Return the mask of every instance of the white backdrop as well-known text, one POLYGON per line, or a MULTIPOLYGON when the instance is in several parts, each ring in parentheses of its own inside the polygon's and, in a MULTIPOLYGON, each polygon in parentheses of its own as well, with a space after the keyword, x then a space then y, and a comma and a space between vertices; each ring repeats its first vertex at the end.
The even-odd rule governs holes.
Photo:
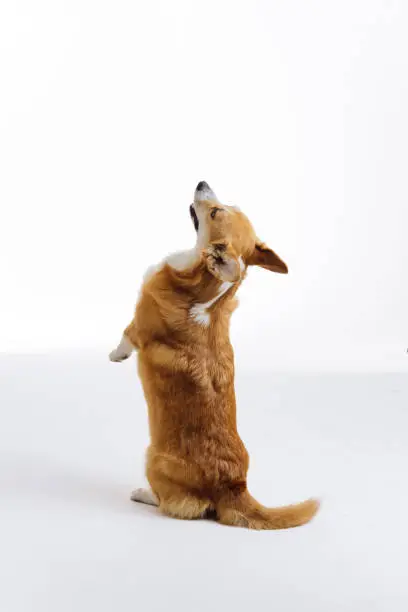
POLYGON ((9 612, 109 612, 134 608, 149 612, 233 609, 238 612, 269 607, 280 612, 380 612, 408 611, 407 486, 408 376, 407 200, 408 134, 408 1, 381 0, 184 0, 3 0, 0 4, 0 266, 0 486, 0 609, 9 612), (175 521, 160 515, 156 508, 129 502, 130 490, 143 485, 144 450, 149 441, 146 405, 133 360, 114 366, 107 357, 131 317, 144 270, 168 252, 190 246, 196 240, 188 210, 197 181, 207 180, 221 199, 245 209, 260 235, 290 265, 288 277, 252 269, 240 291, 241 305, 233 317, 239 431, 251 455, 248 485, 255 497, 270 507, 316 496, 323 502, 315 521, 301 529, 259 533, 223 527, 211 521, 175 521))
POLYGON ((170 2, 23 0, 2 3, 0 10, 0 112, 1 292, 0 351, 32 352, 81 348, 109 351, 131 316, 144 268, 168 252, 189 245, 195 238, 187 210, 197 180, 206 179, 224 201, 241 206, 252 219, 260 235, 287 261, 290 271, 288 278, 253 270, 241 292, 241 306, 234 317, 233 332, 239 366, 258 368, 261 362, 274 369, 406 369, 408 363, 407 214, 408 70, 408 5, 404 1, 348 0, 341 2, 313 0, 170 2))

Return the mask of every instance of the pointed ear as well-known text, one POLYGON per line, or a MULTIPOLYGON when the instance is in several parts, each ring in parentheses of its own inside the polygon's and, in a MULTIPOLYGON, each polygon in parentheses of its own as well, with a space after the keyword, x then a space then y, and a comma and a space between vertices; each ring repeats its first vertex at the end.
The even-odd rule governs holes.
POLYGON ((241 275, 241 269, 239 261, 233 248, 228 243, 211 243, 204 251, 204 256, 207 268, 212 275, 224 282, 234 282, 240 279, 241 275))
POLYGON ((245 263, 249 265, 256 265, 275 272, 284 274, 288 274, 288 267, 273 250, 268 247, 264 243, 256 242, 254 250, 245 263))

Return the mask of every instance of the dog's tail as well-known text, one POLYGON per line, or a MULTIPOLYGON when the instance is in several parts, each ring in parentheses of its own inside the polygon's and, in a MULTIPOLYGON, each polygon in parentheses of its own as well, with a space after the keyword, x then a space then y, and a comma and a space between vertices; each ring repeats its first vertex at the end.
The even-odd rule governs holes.
POLYGON ((310 499, 300 503, 292 505, 273 508, 268 508, 258 503, 249 493, 246 489, 234 492, 229 491, 219 499, 216 505, 216 510, 219 520, 222 524, 244 527, 261 530, 284 529, 303 525, 311 520, 315 515, 319 508, 319 501, 315 499, 310 499))

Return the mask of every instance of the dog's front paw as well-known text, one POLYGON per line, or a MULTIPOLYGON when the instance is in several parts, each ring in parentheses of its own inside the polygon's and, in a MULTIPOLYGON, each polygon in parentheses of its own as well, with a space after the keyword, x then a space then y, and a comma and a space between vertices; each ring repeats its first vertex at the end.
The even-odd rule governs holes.
POLYGON ((129 358, 134 350, 134 346, 130 342, 124 334, 117 348, 112 351, 109 355, 110 361, 115 362, 121 362, 129 358))
POLYGON ((130 355, 131 354, 126 354, 122 353, 116 349, 115 349, 109 353, 109 359, 110 361, 119 363, 127 359, 130 355))

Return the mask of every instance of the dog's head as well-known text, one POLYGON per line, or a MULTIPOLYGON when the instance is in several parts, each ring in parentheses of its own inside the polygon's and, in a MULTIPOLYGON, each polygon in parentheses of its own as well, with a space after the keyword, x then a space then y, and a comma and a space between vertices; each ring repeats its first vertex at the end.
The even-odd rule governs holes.
POLYGON ((249 220, 238 208, 221 204, 213 191, 205 181, 201 181, 197 186, 194 196, 194 202, 190 207, 190 214, 197 233, 197 248, 201 250, 205 256, 208 269, 213 275, 223 281, 236 282, 241 276, 242 270, 249 265, 256 265, 275 272, 287 274, 288 270, 286 265, 273 250, 259 240, 249 220))

